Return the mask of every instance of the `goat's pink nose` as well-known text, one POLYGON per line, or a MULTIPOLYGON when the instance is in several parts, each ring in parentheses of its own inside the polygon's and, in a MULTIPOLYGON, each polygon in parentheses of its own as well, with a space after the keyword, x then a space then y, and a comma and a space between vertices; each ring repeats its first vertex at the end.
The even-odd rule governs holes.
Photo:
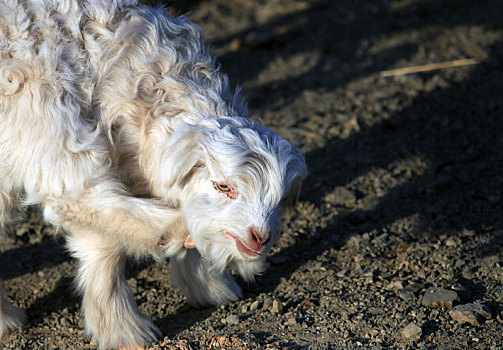
POLYGON ((266 245, 270 238, 270 235, 267 229, 263 229, 253 226, 249 227, 250 239, 249 241, 252 246, 251 248, 257 251, 261 251, 262 250, 264 245, 266 245))

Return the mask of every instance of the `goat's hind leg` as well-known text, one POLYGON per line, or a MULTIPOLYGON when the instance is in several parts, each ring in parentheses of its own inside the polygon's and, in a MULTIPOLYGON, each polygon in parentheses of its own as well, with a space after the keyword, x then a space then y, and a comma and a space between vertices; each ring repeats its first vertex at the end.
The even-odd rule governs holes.
POLYGON ((4 337, 9 331, 21 328, 26 320, 26 316, 25 311, 21 309, 16 307, 9 303, 6 297, 4 289, 0 282, 0 338, 4 337))
MULTIPOLYGON (((3 287, 1 279, 0 280, 0 339, 6 335, 10 331, 18 329, 22 327, 26 319, 25 311, 12 305, 7 299, 5 291, 3 287)), ((4 234, 4 225, 12 220, 10 219, 10 215, 13 203, 11 199, 0 190, 0 239, 4 234)))

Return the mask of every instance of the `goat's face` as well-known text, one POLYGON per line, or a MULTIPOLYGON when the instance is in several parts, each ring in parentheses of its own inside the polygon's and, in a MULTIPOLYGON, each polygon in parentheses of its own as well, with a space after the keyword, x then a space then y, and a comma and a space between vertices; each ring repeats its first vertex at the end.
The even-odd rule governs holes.
POLYGON ((185 247, 197 249, 203 257, 209 261, 212 267, 222 271, 228 266, 232 267, 248 280, 264 269, 265 256, 278 236, 281 228, 280 216, 283 210, 294 206, 298 197, 302 181, 307 173, 303 156, 292 144, 256 123, 243 118, 202 119, 195 125, 185 125, 175 130, 168 141, 161 166, 162 177, 170 181, 170 196, 177 196, 188 230, 185 247))

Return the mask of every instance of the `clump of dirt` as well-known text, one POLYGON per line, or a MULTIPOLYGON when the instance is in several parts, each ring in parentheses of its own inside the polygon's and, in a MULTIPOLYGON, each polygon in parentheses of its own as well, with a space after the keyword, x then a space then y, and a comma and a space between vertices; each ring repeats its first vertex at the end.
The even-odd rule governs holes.
MULTIPOLYGON (((269 258, 270 268, 252 284, 244 284, 244 299, 216 308, 195 309, 188 306, 183 296, 169 285, 169 263, 130 263, 127 275, 141 309, 161 328, 165 337, 151 349, 265 349, 460 348, 495 349, 503 347, 503 276, 502 267, 503 209, 503 66, 503 4, 497 0, 475 1, 431 0, 369 1, 280 0, 268 1, 237 0, 175 1, 174 12, 188 13, 189 17, 204 28, 224 71, 228 72, 233 82, 241 84, 248 99, 251 118, 258 119, 298 145, 305 152, 310 170, 295 217, 284 223, 283 235, 269 258), (466 58, 477 59, 476 65, 384 78, 381 70, 456 60, 466 58)), ((94 349, 98 345, 83 335, 79 298, 73 293, 71 279, 76 267, 49 226, 43 224, 35 212, 27 220, 12 228, 14 234, 0 243, 0 273, 15 304, 28 310, 28 326, 3 340, 4 349, 94 349)))

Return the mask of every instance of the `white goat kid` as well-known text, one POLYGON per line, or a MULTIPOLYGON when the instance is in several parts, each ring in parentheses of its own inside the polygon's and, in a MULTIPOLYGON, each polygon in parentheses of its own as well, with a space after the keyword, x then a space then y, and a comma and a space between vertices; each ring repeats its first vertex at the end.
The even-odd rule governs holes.
MULTIPOLYGON (((171 258, 172 279, 193 305, 216 305, 238 299, 242 291, 225 269, 230 266, 248 280, 263 270, 265 255, 278 235, 282 208, 295 204, 306 170, 304 158, 294 146, 257 123, 244 118, 247 110, 238 94, 231 93, 226 76, 220 73, 207 51, 200 29, 183 17, 173 18, 161 8, 153 9, 130 0, 59 1, 55 0, 0 0, 0 223, 9 223, 12 209, 37 204, 43 207, 44 219, 66 231, 69 252, 80 261, 76 282, 82 296, 86 331, 98 341, 101 348, 134 347, 154 341, 159 332, 153 323, 140 313, 124 276, 125 256, 171 258)), ((5 293, 0 289, 0 337, 23 324, 24 313, 7 302, 5 293)))

